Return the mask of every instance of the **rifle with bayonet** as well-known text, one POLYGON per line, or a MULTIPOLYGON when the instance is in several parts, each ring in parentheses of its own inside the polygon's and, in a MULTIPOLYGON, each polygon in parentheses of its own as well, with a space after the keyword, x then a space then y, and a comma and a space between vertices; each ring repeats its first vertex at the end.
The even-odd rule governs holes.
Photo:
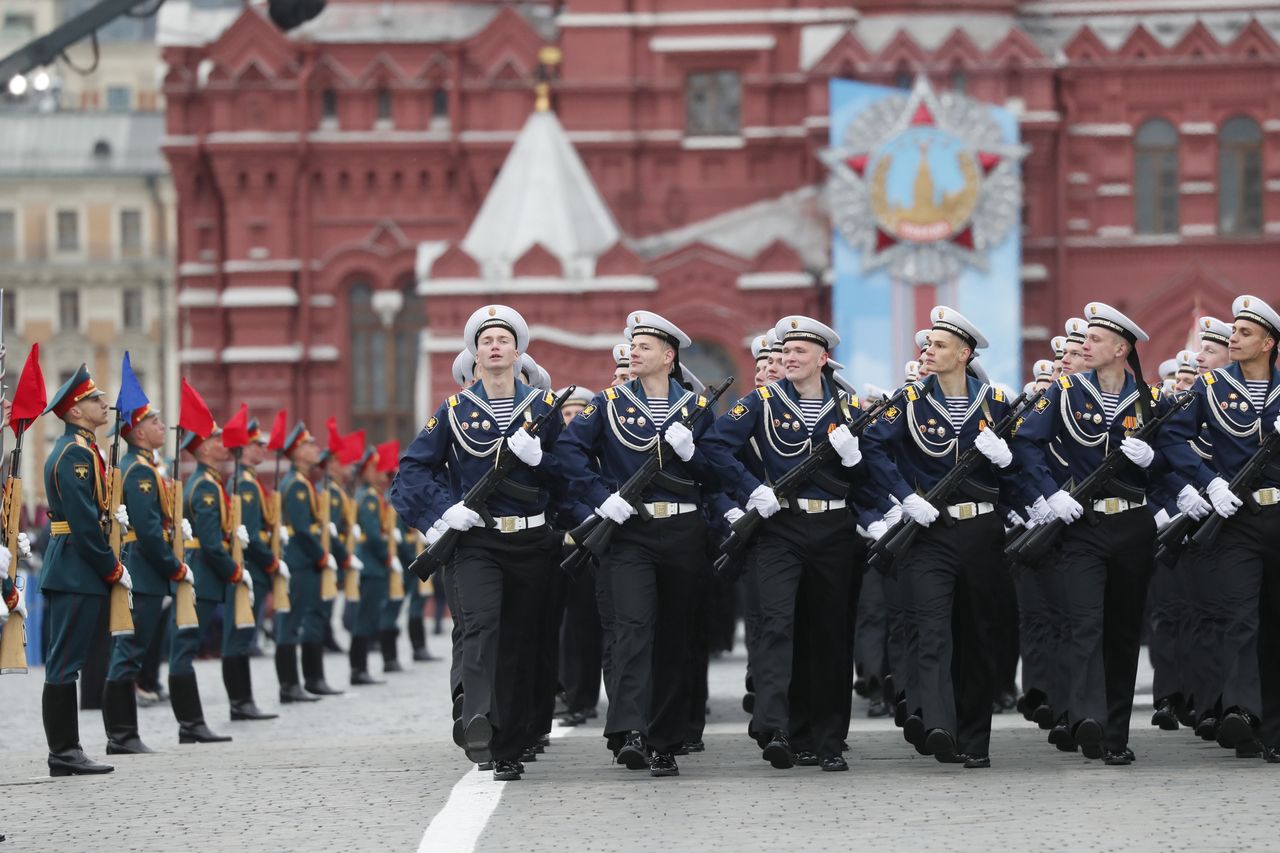
MULTIPOLYGON (((772 485, 772 489, 779 502, 792 499, 815 475, 832 465, 839 456, 829 441, 821 444, 799 463, 784 474, 772 485)), ((717 574, 725 579, 732 579, 729 566, 741 566, 742 555, 754 536, 763 519, 758 510, 753 508, 747 511, 730 526, 731 533, 720 545, 721 556, 717 559, 714 568, 717 574)), ((862 411, 858 418, 849 424, 849 430, 855 436, 859 436, 883 412, 901 403, 911 385, 905 385, 892 396, 862 411)))
MULTIPOLYGON (((494 464, 465 494, 462 501, 463 505, 480 515, 486 526, 493 527, 495 522, 487 507, 488 500, 500 487, 521 460, 507 449, 505 441, 496 448, 494 464)), ((428 579, 439 568, 448 563, 461 535, 461 531, 450 528, 443 532, 437 541, 420 552, 408 568, 422 580, 428 579)), ((556 398, 550 408, 530 424, 520 426, 535 437, 557 416, 571 393, 576 390, 576 385, 570 385, 556 398)))
MULTIPOLYGON (((1005 547, 1005 558, 1033 564, 1046 554, 1069 524, 1062 519, 1055 517, 1050 520, 1024 531, 1005 547)), ((1119 466, 1128 459, 1118 447, 1106 455, 1096 469, 1069 491, 1071 497, 1084 506, 1088 506, 1098 495, 1101 489, 1109 485, 1119 466)), ((1163 413, 1151 418, 1133 433, 1132 437, 1148 442, 1168 418, 1184 410, 1192 401, 1193 395, 1188 392, 1171 398, 1171 404, 1163 413)), ((1089 511, 1088 516, 1093 524, 1099 523, 1089 511)))
MULTIPOLYGON (((184 500, 184 485, 179 475, 180 448, 184 431, 180 427, 176 427, 176 443, 171 472, 172 476, 171 485, 172 552, 179 563, 185 565, 185 549, 186 543, 183 524, 185 507, 184 500)), ((195 606, 194 584, 182 582, 177 584, 174 596, 175 622, 177 630, 191 630, 200 627, 195 606)))
MULTIPOLYGON (((573 576, 577 575, 592 554, 598 558, 606 552, 619 525, 615 521, 593 514, 568 533, 576 547, 561 563, 561 568, 573 576)), ((655 438, 655 446, 647 459, 618 490, 619 496, 633 507, 640 518, 647 520, 650 516, 643 503, 643 496, 663 471, 663 457, 674 453, 659 433, 655 438)), ((711 410, 717 400, 731 387, 735 377, 729 376, 711 391, 704 404, 684 416, 679 423, 691 429, 703 414, 711 410)))
MULTIPOLYGON (((976 446, 971 446, 958 458, 954 467, 944 475, 923 498, 940 511, 940 517, 947 526, 954 525, 954 521, 945 509, 953 497, 975 470, 986 458, 976 446)), ((910 518, 903 518, 873 544, 867 559, 868 567, 884 572, 889 570, 895 560, 907 551, 923 528, 910 518)), ((1044 396, 1048 389, 1042 389, 1030 400, 1025 390, 1014 400, 1004 418, 989 427, 1000 438, 1008 438, 1022 413, 1044 396)), ((989 428, 984 424, 980 424, 979 429, 989 428)))

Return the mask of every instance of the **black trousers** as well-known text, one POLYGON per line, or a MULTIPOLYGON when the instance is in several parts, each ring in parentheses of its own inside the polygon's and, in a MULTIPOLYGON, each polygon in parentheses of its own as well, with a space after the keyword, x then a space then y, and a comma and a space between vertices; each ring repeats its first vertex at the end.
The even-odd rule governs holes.
POLYGON ((793 723, 802 730, 803 746, 825 756, 840 755, 848 728, 852 673, 850 601, 860 586, 863 564, 850 562, 861 546, 851 516, 843 510, 806 514, 783 510, 765 522, 757 542, 754 566, 759 597, 759 631, 752 669, 756 692, 752 729, 764 738, 774 731, 792 732, 793 723), (792 691, 793 682, 804 687, 792 691))
POLYGON ((997 673, 993 660, 1008 622, 1017 618, 1003 605, 1012 595, 1012 580, 1001 557, 1004 541, 1003 523, 999 514, 994 512, 946 525, 942 518, 922 532, 899 568, 908 579, 912 608, 919 636, 918 660, 919 700, 926 729, 942 729, 954 735, 960 752, 981 756, 989 754, 992 708, 997 673))
MULTIPOLYGON (((885 580, 881 573, 871 572, 864 575, 856 604, 853 648, 856 674, 865 679, 874 679, 881 684, 888 671, 888 632, 886 603, 884 586, 885 580)), ((891 701, 893 697, 885 697, 891 701)))
MULTIPOLYGON (((551 731, 556 695, 559 689, 559 656, 560 626, 564 611, 567 577, 559 568, 561 549, 550 549, 543 556, 548 561, 546 581, 538 608, 541 617, 536 641, 537 647, 537 661, 535 675, 535 708, 528 740, 530 744, 551 731)), ((564 533, 556 531, 556 539, 562 539, 564 533)))
POLYGON ((1221 706, 1224 711, 1241 710, 1258 717, 1263 716, 1264 690, 1274 691, 1275 685, 1268 685, 1280 663, 1273 654, 1266 654, 1275 647, 1274 632, 1280 613, 1280 504, 1262 508, 1256 515, 1244 507, 1226 522, 1214 547, 1216 557, 1212 598, 1207 602, 1211 617, 1222 637, 1220 685, 1221 706), (1266 642, 1261 642, 1260 633, 1264 623, 1267 628, 1266 642))
POLYGON ((1215 615, 1213 603, 1217 594, 1217 557, 1214 549, 1203 549, 1194 543, 1187 543, 1179 555, 1176 570, 1184 575, 1186 596, 1184 614, 1185 623, 1180 630, 1180 638, 1185 638, 1186 658, 1184 673, 1188 700, 1194 709, 1198 721, 1208 716, 1216 716, 1223 682, 1222 626, 1215 615))
POLYGON ((697 602, 691 625, 690 642, 688 646, 686 667, 688 684, 688 719, 684 741, 695 742, 702 740, 706 722, 706 710, 709 697, 708 670, 713 630, 717 623, 715 610, 718 605, 719 587, 711 576, 710 563, 698 574, 695 598, 697 602))
POLYGON ((1057 653, 1053 632, 1053 623, 1056 618, 1046 575, 1035 567, 1017 565, 1012 568, 1018 607, 1023 694, 1029 694, 1036 690, 1047 699, 1053 695, 1053 666, 1057 653))
POLYGON ((463 657, 465 626, 465 620, 457 593, 456 573, 451 562, 440 569, 435 579, 436 585, 441 585, 446 589, 452 617, 450 683, 451 699, 461 695, 463 690, 463 657))
POLYGON ((602 560, 602 569, 608 573, 614 619, 612 650, 613 683, 605 730, 606 737, 639 730, 654 750, 667 753, 683 745, 689 720, 688 674, 693 620, 699 605, 705 567, 706 527, 701 514, 694 512, 646 521, 632 518, 616 532, 612 545, 602 560))
POLYGON ((909 712, 919 711, 918 634, 917 626, 912 614, 909 584, 905 568, 898 566, 893 574, 881 576, 885 599, 889 669, 894 678, 895 696, 886 698, 892 703, 905 698, 909 712))
POLYGON ((1150 632, 1148 651, 1154 672, 1153 697, 1156 703, 1178 696, 1185 698, 1189 691, 1184 688, 1184 658, 1187 640, 1181 635, 1187 622, 1186 616, 1188 580, 1186 566, 1175 558, 1156 562, 1148 590, 1147 603, 1150 632))
POLYGON ((488 528, 473 528, 461 536, 450 568, 456 579, 450 598, 463 613, 462 660, 463 720, 486 715, 494 729, 490 749, 494 760, 517 760, 528 743, 537 709, 538 638, 542 623, 550 563, 546 555, 554 545, 554 537, 545 526, 506 535, 488 528))
POLYGON ((594 566, 588 566, 576 579, 567 580, 566 603, 560 631, 559 666, 559 681, 564 690, 570 712, 594 711, 600 699, 602 663, 602 629, 595 591, 596 583, 594 566))
POLYGON ((1070 675, 1067 712, 1072 726, 1086 718, 1103 723, 1106 749, 1119 752, 1127 747, 1141 640, 1146 591, 1154 563, 1155 520, 1145 506, 1112 515, 1098 515, 1096 526, 1083 519, 1067 527, 1061 542, 1062 596, 1070 633, 1064 650, 1070 675))

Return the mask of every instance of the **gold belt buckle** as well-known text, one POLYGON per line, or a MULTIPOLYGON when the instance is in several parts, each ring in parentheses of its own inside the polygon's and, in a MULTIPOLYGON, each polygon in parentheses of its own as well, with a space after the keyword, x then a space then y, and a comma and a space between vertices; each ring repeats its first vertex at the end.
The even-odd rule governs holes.
POLYGON ((517 523, 518 517, 512 516, 507 517, 499 517, 499 522, 500 532, 505 533, 510 533, 517 532, 518 528, 517 523))
POLYGON ((807 508, 809 513, 820 513, 824 511, 824 501, 820 499, 806 499, 807 508))
POLYGON ((671 510, 672 503, 665 501, 660 501, 653 504, 653 509, 652 516, 656 518, 666 518, 673 514, 671 510))
POLYGON ((1115 514, 1121 511, 1120 498, 1106 498, 1104 501, 1104 514, 1115 514))
POLYGON ((959 520, 968 520, 975 517, 977 507, 975 503, 971 502, 966 502, 958 505, 959 520))
POLYGON ((1257 501, 1260 506, 1270 506, 1280 502, 1280 490, 1273 487, 1259 490, 1257 494, 1257 501))

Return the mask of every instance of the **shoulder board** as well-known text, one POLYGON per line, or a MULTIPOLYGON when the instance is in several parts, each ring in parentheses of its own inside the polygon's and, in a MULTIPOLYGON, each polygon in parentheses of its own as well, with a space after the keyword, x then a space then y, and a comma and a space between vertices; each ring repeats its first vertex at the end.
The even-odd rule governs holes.
POLYGON ((555 394, 549 391, 544 395, 544 400, 545 404, 550 405, 554 405, 556 398, 555 394))
POLYGON ((849 405, 860 408, 860 403, 859 399, 857 395, 852 393, 848 395, 848 401, 849 405))
POLYGON ((1072 384, 1070 379, 1068 375, 1064 375, 1058 378, 1058 383, 1061 388, 1065 390, 1071 388, 1072 384))
POLYGON ((1005 398, 1004 394, 1002 390, 998 388, 993 388, 993 398, 995 402, 1004 402, 1005 398))
POLYGON ((708 404, 707 399, 703 396, 698 396, 696 405, 700 408, 706 408, 708 404))
POLYGON ((607 399, 611 401, 617 399, 618 394, 615 388, 612 387, 605 389, 605 395, 607 399))
POLYGON ((759 388, 758 387, 757 392, 760 398, 765 400, 769 399, 772 395, 770 391, 767 386, 763 386, 759 388))
POLYGON ((1151 386, 1150 388, 1152 399, 1156 401, 1160 400, 1161 390, 1158 386, 1151 386))
POLYGON ((1203 380, 1206 385, 1211 385, 1216 382, 1215 371, 1210 371, 1203 374, 1203 380))
POLYGON ((919 395, 915 384, 911 384, 906 387, 905 395, 908 400, 913 402, 919 400, 919 395))
POLYGON ((453 395, 448 398, 448 404, 451 408, 456 406, 460 403, 458 395, 453 395))
POLYGON ((91 446, 88 441, 78 434, 74 435, 75 444, 80 447, 91 450, 91 446))

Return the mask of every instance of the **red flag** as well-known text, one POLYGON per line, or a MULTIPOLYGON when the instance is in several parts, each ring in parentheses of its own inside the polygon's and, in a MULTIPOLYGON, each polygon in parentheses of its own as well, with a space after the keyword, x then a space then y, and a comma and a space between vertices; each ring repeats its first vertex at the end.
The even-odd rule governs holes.
POLYGON ((193 433, 202 439, 207 439, 214 431, 215 423, 209 408, 201 396, 188 382, 184 377, 181 381, 181 392, 179 424, 179 428, 193 433))
POLYGON ((342 438, 343 446, 337 454, 340 463, 344 465, 354 464, 360 460, 364 453, 366 440, 365 429, 360 429, 342 438))
POLYGON ((36 342, 31 348, 28 358, 24 365, 15 391, 10 420, 12 429, 16 435, 25 430, 27 426, 44 412, 47 405, 47 397, 45 383, 39 362, 39 346, 36 342))
POLYGON ((336 417, 330 416, 326 422, 328 437, 327 447, 330 452, 335 455, 340 453, 343 447, 343 439, 337 427, 336 417))
POLYGON ((392 440, 375 446, 378 456, 377 470, 385 472, 390 472, 395 470, 398 466, 400 451, 400 444, 398 440, 392 440))
POLYGON ((287 410, 282 410, 277 415, 271 429, 267 447, 269 450, 282 451, 287 437, 287 410))
POLYGON ((242 403, 238 411, 223 427, 222 440, 224 447, 231 450, 241 448, 247 445, 249 441, 248 428, 248 414, 247 405, 242 403))

